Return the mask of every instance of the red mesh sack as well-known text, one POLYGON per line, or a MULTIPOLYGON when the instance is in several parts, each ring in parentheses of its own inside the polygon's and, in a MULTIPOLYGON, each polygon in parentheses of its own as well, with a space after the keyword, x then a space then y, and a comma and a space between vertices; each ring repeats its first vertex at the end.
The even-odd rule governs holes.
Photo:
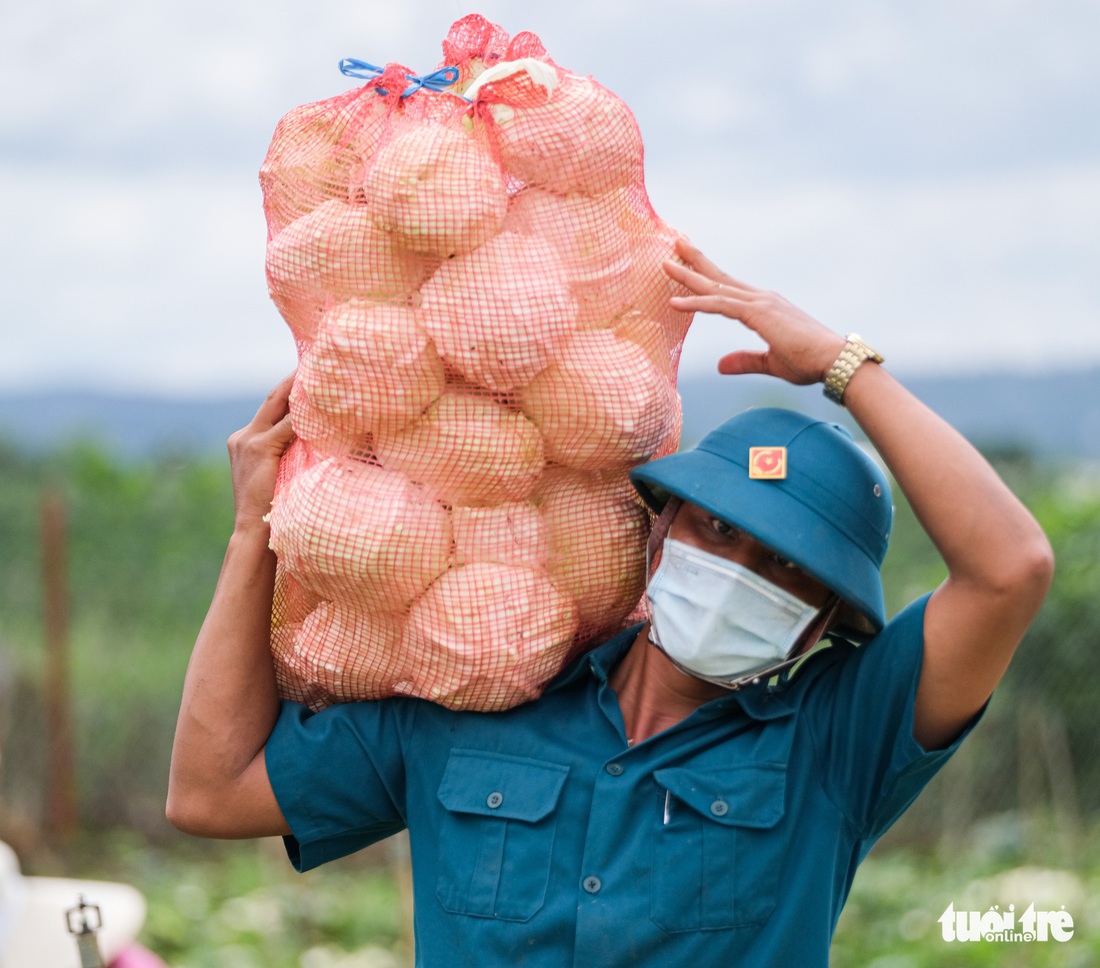
POLYGON ((293 109, 279 122, 260 173, 268 227, 267 268, 270 295, 295 337, 299 362, 290 402, 297 439, 283 458, 270 518, 272 546, 278 558, 271 642, 281 694, 317 709, 334 702, 410 694, 455 708, 501 710, 534 698, 571 657, 636 618, 645 580, 645 546, 651 519, 627 480, 632 466, 676 451, 682 422, 675 370, 691 316, 670 309, 671 284, 660 265, 673 255, 675 233, 654 213, 644 189, 641 136, 629 108, 605 87, 557 66, 530 32, 511 36, 477 14, 455 22, 443 43, 444 63, 426 78, 399 66, 345 62, 345 72, 367 78, 363 86, 331 99, 293 109))

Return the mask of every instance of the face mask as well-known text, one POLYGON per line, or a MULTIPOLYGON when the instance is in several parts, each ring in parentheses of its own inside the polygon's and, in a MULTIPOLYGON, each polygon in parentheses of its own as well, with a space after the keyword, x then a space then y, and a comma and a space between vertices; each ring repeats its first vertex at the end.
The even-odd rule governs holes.
POLYGON ((673 539, 665 539, 660 563, 647 588, 652 641, 686 672, 729 686, 772 670, 786 661, 819 611, 746 568, 673 539))

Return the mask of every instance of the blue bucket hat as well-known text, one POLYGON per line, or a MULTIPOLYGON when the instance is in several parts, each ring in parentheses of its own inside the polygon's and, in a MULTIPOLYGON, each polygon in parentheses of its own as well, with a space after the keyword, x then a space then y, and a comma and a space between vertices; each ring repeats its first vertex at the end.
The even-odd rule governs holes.
POLYGON ((887 548, 893 513, 890 485, 881 469, 855 442, 846 428, 780 408, 754 408, 737 415, 706 435, 696 447, 634 468, 629 477, 645 502, 658 513, 672 494, 697 506, 749 534, 803 569, 840 597, 845 604, 837 631, 859 640, 886 624, 880 569, 887 548))

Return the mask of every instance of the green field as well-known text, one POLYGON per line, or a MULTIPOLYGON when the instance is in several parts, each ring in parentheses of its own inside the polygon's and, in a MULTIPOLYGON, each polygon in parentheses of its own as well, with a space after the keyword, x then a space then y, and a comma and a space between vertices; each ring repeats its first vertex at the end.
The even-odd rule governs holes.
MULTIPOLYGON (((0 835, 19 849, 28 872, 125 879, 144 891, 150 904, 144 940, 177 968, 388 966, 406 964, 409 946, 398 843, 305 875, 294 875, 276 843, 204 844, 178 834, 162 818, 172 730, 188 654, 213 589, 232 518, 228 469, 223 460, 172 454, 141 463, 121 463, 94 449, 73 449, 37 458, 0 448, 0 722, 0 835), (63 499, 67 523, 68 688, 73 730, 68 748, 74 767, 76 824, 69 832, 49 826, 58 781, 48 768, 40 506, 49 493, 63 499)), ((883 968, 950 968, 954 966, 1100 965, 1100 749, 1096 741, 1094 692, 1100 668, 1100 478, 1086 468, 1036 468, 1022 455, 999 455, 998 464, 1047 529, 1059 558, 1054 590, 975 736, 862 867, 835 943, 835 965, 883 968), (1075 934, 1069 942, 945 942, 938 919, 950 903, 960 912, 1030 904, 1071 912, 1075 934)), ((885 568, 891 612, 940 580, 943 571, 905 506, 899 506, 894 543, 885 568)))

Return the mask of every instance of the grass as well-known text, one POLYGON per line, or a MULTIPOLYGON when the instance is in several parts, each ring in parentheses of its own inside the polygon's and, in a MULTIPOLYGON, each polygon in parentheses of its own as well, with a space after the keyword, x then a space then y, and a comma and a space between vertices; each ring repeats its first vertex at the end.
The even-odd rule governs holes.
MULTIPOLYGON (((279 840, 211 844, 182 837, 156 848, 139 838, 118 834, 86 844, 74 854, 86 858, 79 875, 129 881, 143 890, 149 905, 142 941, 175 968, 405 968, 412 963, 402 863, 404 844, 400 838, 299 876, 290 868, 279 840)), ((840 968, 1090 968, 1100 961, 1100 826, 1086 832, 1076 845, 1072 865, 1064 853, 1065 844, 1049 818, 1006 815, 977 826, 950 850, 926 851, 894 846, 874 852, 861 867, 834 941, 831 966, 840 968), (959 911, 988 911, 993 907, 1058 911, 1063 905, 1074 919, 1074 936, 1067 942, 946 942, 938 920, 950 903, 959 911)))
POLYGON ((962 840, 930 852, 894 848, 873 852, 860 868, 834 940, 832 960, 833 968, 993 968, 1090 968, 1100 961, 1100 825, 1079 835, 1070 852, 1057 822, 1050 816, 1006 814, 977 823, 962 840), (1058 911, 1063 907, 1074 918, 1074 936, 1068 941, 945 941, 939 919, 951 904, 956 912, 1013 911, 1018 919, 1032 903, 1037 911, 1058 911))
POLYGON ((140 840, 120 834, 82 846, 75 852, 88 860, 80 865, 80 876, 125 881, 139 887, 149 904, 141 941, 174 968, 403 968, 412 962, 393 847, 380 846, 312 872, 297 874, 288 863, 279 840, 205 843, 182 837, 170 846, 152 847, 140 840))

